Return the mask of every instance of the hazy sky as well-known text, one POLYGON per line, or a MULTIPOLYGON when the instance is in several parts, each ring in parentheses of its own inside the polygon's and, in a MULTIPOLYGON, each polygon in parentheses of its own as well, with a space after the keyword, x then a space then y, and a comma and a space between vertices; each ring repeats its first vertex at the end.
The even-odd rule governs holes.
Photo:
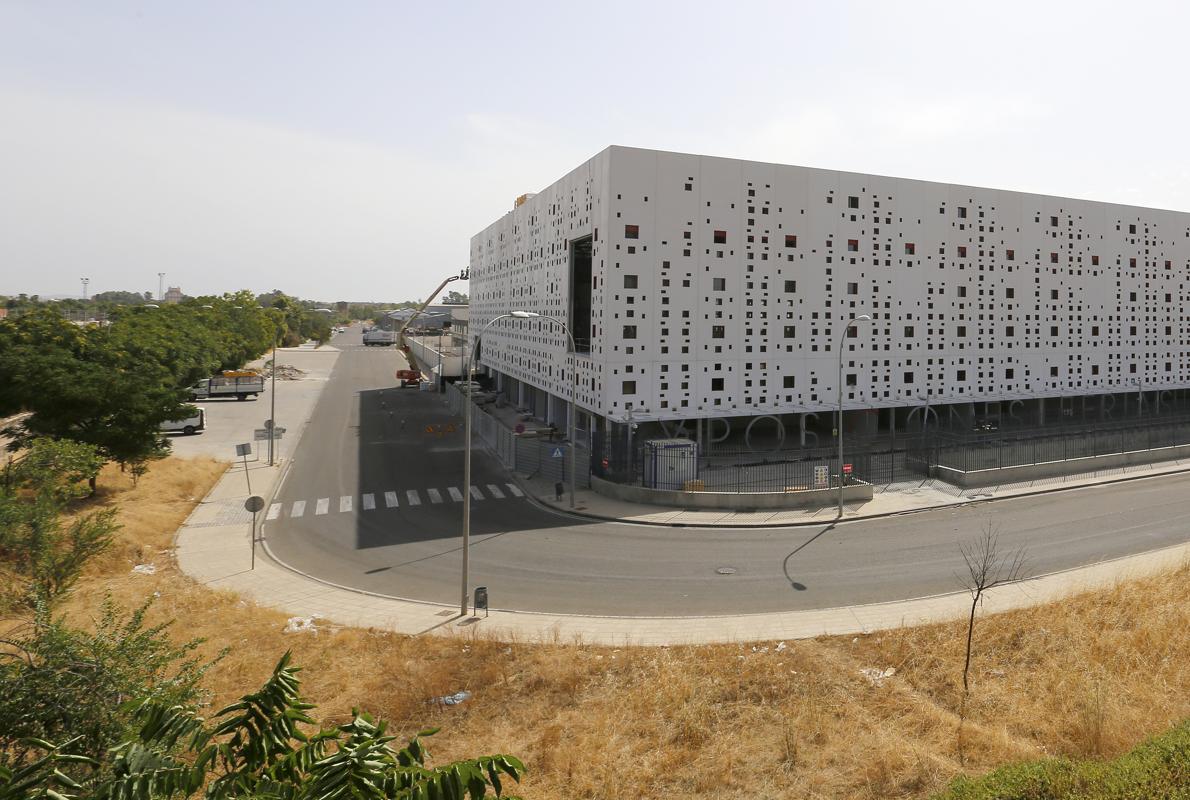
POLYGON ((190 294, 276 287, 317 300, 418 298, 467 263, 469 237, 509 209, 516 195, 544 187, 609 144, 659 148, 1190 210, 1186 44, 1190 6, 1173 3, 935 3, 457 2, 65 2, 0 0, 0 293, 80 293, 80 276, 91 277, 90 290, 157 290, 157 271, 190 294))

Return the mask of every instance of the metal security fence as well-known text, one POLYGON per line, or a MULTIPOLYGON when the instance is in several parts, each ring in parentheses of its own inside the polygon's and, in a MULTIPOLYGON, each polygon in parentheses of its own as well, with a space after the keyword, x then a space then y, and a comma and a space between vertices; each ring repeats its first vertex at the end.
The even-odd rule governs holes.
POLYGON ((700 454, 692 459, 689 452, 680 447, 665 449, 642 443, 629 445, 624 437, 604 437, 597 440, 592 455, 592 473, 608 481, 659 489, 750 493, 759 492, 789 492, 836 487, 841 473, 846 483, 888 484, 922 477, 908 462, 906 448, 864 446, 845 450, 841 471, 837 450, 830 448, 786 449, 764 451, 718 449, 710 456, 700 454))
POLYGON ((1190 443, 1190 415, 1157 418, 1147 421, 1139 420, 1115 421, 1064 427, 1060 430, 1036 428, 977 434, 932 433, 928 440, 908 454, 917 468, 936 465, 966 472, 1045 463, 1129 452, 1144 451, 1190 443))
MULTIPOLYGON (((569 449, 572 445, 568 442, 555 442, 527 436, 519 436, 479 407, 472 408, 472 422, 473 432, 506 467, 528 477, 542 477, 551 481, 569 483, 569 449)), ((588 466, 592 460, 588 450, 580 445, 575 455, 577 475, 576 485, 580 488, 590 488, 590 473, 588 466)), ((467 397, 452 385, 448 383, 446 391, 446 401, 452 413, 461 417, 467 397)))

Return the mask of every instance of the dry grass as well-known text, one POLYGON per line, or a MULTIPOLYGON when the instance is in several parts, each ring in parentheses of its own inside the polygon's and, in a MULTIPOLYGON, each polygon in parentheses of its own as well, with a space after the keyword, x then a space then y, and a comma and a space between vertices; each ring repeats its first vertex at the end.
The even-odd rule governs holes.
POLYGON ((84 581, 69 604, 73 614, 85 614, 106 591, 128 606, 157 591, 156 617, 175 618, 177 637, 205 636, 208 652, 233 648, 208 681, 216 706, 259 684, 282 652, 290 647, 305 670, 305 690, 324 719, 339 719, 357 705, 387 716, 402 733, 433 725, 444 726, 431 749, 441 759, 502 750, 520 755, 532 769, 522 793, 529 798, 626 798, 688 796, 715 798, 871 798, 927 796, 962 771, 979 772, 1011 760, 1050 754, 1113 756, 1190 714, 1190 568, 1061 603, 982 619, 978 627, 964 767, 955 749, 964 628, 958 623, 874 634, 787 643, 787 647, 742 645, 641 649, 492 642, 476 638, 413 638, 359 628, 286 636, 282 615, 200 587, 179 574, 166 554, 174 530, 223 469, 213 461, 171 459, 155 465, 136 490, 119 473, 104 475, 101 502, 119 503, 125 527, 118 545, 84 581), (430 706, 426 699, 462 689, 474 692, 472 701, 452 709, 430 706), (897 673, 877 687, 859 673, 863 667, 893 667, 897 673), (131 575, 132 563, 156 562, 155 576, 131 575))

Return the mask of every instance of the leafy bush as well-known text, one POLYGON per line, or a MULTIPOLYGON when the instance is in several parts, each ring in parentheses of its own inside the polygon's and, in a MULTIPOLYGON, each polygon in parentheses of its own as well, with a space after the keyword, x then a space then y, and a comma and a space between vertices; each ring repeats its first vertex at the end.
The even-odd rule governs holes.
POLYGON ((300 698, 297 672, 287 652, 262 688, 218 712, 209 724, 190 707, 154 698, 136 703, 134 714, 139 729, 131 739, 84 764, 93 769, 90 777, 74 777, 60 771, 64 749, 43 740, 26 744, 37 755, 15 769, 0 764, 0 800, 66 800, 72 796, 93 800, 152 800, 175 797, 202 797, 208 800, 426 800, 486 797, 489 789, 502 797, 504 777, 519 781, 525 768, 516 757, 502 755, 482 756, 435 767, 426 766, 429 756, 422 739, 436 732, 427 730, 414 736, 404 748, 395 750, 385 724, 356 709, 347 724, 332 728, 302 729, 317 724, 307 713, 314 707, 300 698))
POLYGON ((1156 800, 1185 800, 1190 797, 1190 719, 1173 729, 1144 743, 1117 759, 1105 762, 1047 759, 1006 766, 977 779, 961 778, 954 781, 949 790, 936 796, 936 800, 1156 800))
POLYGON ((109 600, 102 605, 92 631, 74 630, 41 605, 30 623, 3 641, 4 650, 0 656, 0 763, 25 764, 38 749, 21 742, 31 738, 63 742, 70 740, 69 752, 97 758, 132 734, 132 710, 122 706, 134 697, 168 705, 192 702, 198 697, 198 682, 211 664, 201 662, 192 654, 198 640, 175 646, 166 635, 168 625, 146 626, 145 617, 152 598, 130 613, 123 612, 109 600))

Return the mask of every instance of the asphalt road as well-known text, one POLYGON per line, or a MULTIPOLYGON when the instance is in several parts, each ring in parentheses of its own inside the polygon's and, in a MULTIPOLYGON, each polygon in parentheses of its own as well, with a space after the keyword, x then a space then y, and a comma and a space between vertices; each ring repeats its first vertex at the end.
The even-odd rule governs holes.
MULTIPOLYGON (((478 447, 474 451, 472 526, 471 586, 487 585, 493 608, 601 615, 646 616, 712 615, 820 608, 918 597, 959 590, 963 563, 958 547, 993 524, 1005 551, 1025 547, 1029 574, 1041 574, 1185 542, 1190 503, 1190 475, 1134 481, 867 521, 781 529, 671 528, 595 522, 546 509, 517 494, 516 485, 498 462, 478 447)), ((355 328, 332 341, 343 350, 300 443, 265 530, 270 548, 285 564, 335 583, 396 597, 457 604, 461 557, 463 427, 436 394, 393 387, 399 356, 390 348, 363 348, 355 328)))

